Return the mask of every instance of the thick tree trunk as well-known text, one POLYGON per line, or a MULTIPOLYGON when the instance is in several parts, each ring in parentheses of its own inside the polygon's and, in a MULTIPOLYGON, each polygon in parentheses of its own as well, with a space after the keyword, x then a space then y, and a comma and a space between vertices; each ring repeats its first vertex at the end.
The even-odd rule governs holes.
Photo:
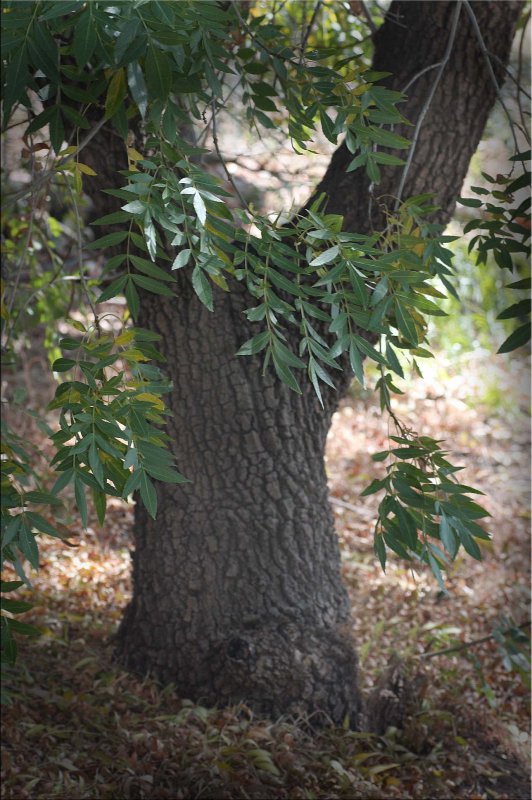
MULTIPOLYGON (((175 384, 171 402, 174 415, 168 427, 179 466, 191 482, 185 486, 158 485, 159 515, 154 523, 139 504, 136 511, 133 596, 118 633, 117 651, 121 660, 134 670, 175 684, 179 694, 209 703, 244 701, 265 714, 322 712, 339 723, 347 712, 356 725, 359 703, 355 649, 350 634, 348 597, 341 581, 339 553, 328 503, 323 451, 332 412, 341 393, 327 395, 325 411, 320 408, 308 383, 299 398, 270 375, 261 376, 258 360, 233 356, 240 344, 252 334, 242 312, 247 301, 239 287, 228 295, 218 291, 212 315, 198 302, 184 276, 176 300, 143 297, 141 324, 162 334, 168 372, 175 384)), ((495 96, 471 23, 462 5, 453 51, 423 121, 403 196, 434 190, 443 209, 439 219, 448 219, 495 96)), ((456 10, 456 3, 395 2, 376 37, 375 68, 391 71, 390 86, 404 88, 418 73, 443 58, 456 10)), ((319 188, 329 194, 329 209, 345 215, 347 228, 364 232, 379 221, 379 204, 397 193, 402 169, 385 169, 369 214, 369 186, 365 176, 344 172, 351 156, 340 146, 319 188)), ((488 50, 506 62, 520 3, 473 3, 488 50)), ((403 114, 415 124, 438 72, 437 67, 416 78, 409 91, 403 114)), ((412 127, 400 132, 412 137, 412 127)))
POLYGON ((140 672, 151 670, 164 682, 174 682, 182 694, 211 703, 244 700, 263 712, 274 714, 322 709, 336 720, 357 710, 355 655, 344 629, 349 621, 348 599, 340 577, 340 563, 327 496, 323 454, 332 409, 324 414, 312 392, 297 396, 271 376, 262 377, 258 360, 233 357, 245 335, 242 322, 246 299, 238 290, 229 294, 218 293, 212 315, 184 289, 175 302, 151 302, 143 307, 143 321, 162 334, 176 400, 170 428, 179 467, 192 482, 185 486, 158 485, 160 511, 154 523, 139 504, 136 512, 135 593, 120 630, 120 649, 129 666, 140 672))

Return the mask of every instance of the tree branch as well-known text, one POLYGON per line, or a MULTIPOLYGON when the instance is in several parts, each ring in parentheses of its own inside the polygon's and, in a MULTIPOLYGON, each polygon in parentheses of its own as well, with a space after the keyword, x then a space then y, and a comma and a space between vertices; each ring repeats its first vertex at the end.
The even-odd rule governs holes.
POLYGON ((419 138, 419 134, 426 115, 434 98, 435 93, 451 55, 452 50, 456 36, 459 18, 464 0, 457 0, 447 45, 444 55, 441 61, 437 75, 428 96, 418 117, 411 146, 409 152, 406 164, 403 169, 395 203, 395 211, 399 208, 408 173, 412 164, 415 151, 419 138))

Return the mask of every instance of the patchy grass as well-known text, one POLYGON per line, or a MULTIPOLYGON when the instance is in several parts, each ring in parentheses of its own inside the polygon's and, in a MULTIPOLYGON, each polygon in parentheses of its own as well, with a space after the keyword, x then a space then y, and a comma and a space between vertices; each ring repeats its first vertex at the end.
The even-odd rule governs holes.
MULTIPOLYGON (((449 579, 450 596, 442 596, 429 573, 412 573, 400 561, 391 562, 384 576, 372 553, 372 534, 376 497, 360 498, 358 494, 380 467, 371 462, 371 453, 383 448, 388 429, 371 397, 354 396, 344 402, 334 418, 328 446, 327 467, 343 558, 343 569, 353 606, 353 634, 358 645, 364 691, 368 691, 393 654, 399 654, 426 688, 423 708, 402 731, 391 729, 381 737, 335 728, 312 732, 304 720, 261 720, 243 705, 227 709, 206 709, 174 695, 171 687, 162 689, 149 679, 139 681, 112 663, 112 638, 130 593, 129 558, 132 509, 113 500, 104 530, 94 522, 76 538, 74 515, 69 526, 78 547, 69 548, 54 540, 42 540, 42 567, 30 596, 36 607, 24 617, 41 628, 41 636, 20 642, 22 674, 10 706, 3 711, 2 797, 14 800, 162 798, 528 798, 529 694, 518 674, 506 669, 496 642, 489 637, 499 618, 511 617, 519 624, 528 622, 529 506, 526 494, 529 480, 528 425, 520 409, 528 404, 518 385, 523 366, 511 361, 504 375, 506 397, 514 398, 502 417, 491 403, 484 406, 470 402, 486 362, 471 365, 458 379, 451 369, 429 372, 425 383, 415 382, 397 408, 420 433, 446 437, 452 450, 462 453, 466 481, 484 490, 495 539, 485 549, 482 564, 460 558, 449 579), (435 656, 435 652, 482 638, 476 646, 435 656)), ((35 440, 45 460, 47 443, 35 440)))

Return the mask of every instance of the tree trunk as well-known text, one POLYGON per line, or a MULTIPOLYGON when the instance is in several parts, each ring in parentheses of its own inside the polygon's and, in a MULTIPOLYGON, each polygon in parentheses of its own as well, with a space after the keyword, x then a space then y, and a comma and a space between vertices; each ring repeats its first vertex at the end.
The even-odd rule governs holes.
MULTIPOLYGON (((241 313, 248 303, 240 286, 229 294, 216 292, 214 313, 209 313, 194 295, 185 275, 181 277, 176 300, 143 297, 140 323, 162 334, 168 372, 174 383, 171 404, 174 415, 168 426, 179 468, 192 481, 185 486, 158 484, 159 513, 155 523, 137 503, 135 528, 134 593, 118 633, 117 652, 123 663, 140 674, 150 672, 185 696, 210 704, 243 701, 265 714, 319 712, 340 723, 347 713, 356 725, 359 703, 355 648, 350 635, 348 597, 341 580, 339 552, 328 501, 323 455, 330 418, 342 392, 325 394, 325 411, 320 407, 308 382, 299 397, 270 375, 262 376, 258 358, 235 358, 236 349, 256 331, 241 313)), ((442 209, 437 218, 448 219, 496 95, 465 7, 461 6, 454 47, 425 117, 405 183, 403 197, 433 190, 442 209)), ((413 80, 423 69, 443 59, 457 7, 455 3, 394 2, 375 40, 374 68, 392 72, 388 85, 402 89, 412 82, 402 111, 413 123, 418 119, 439 71, 436 67, 413 80)), ((345 214, 346 228, 364 232, 381 223, 381 205, 397 195, 402 168, 386 168, 370 204, 370 187, 364 174, 344 172, 352 156, 341 145, 317 191, 327 191, 330 211, 345 214)), ((521 3, 472 3, 488 49, 506 63, 521 3)), ((398 132, 413 137, 412 126, 398 132)))

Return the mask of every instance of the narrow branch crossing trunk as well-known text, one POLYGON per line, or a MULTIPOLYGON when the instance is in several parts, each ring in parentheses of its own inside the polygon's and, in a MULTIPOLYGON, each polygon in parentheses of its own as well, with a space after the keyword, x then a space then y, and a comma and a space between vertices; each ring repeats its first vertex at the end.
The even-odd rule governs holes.
MULTIPOLYGON (((235 358, 234 352, 253 332, 243 315, 247 300, 238 288, 229 294, 217 293, 212 315, 198 302, 184 276, 175 301, 144 296, 140 323, 162 334, 168 372, 174 383, 171 405, 174 415, 168 426, 180 470, 192 481, 184 487, 158 484, 159 514, 154 523, 139 504, 136 510, 133 597, 119 629, 117 651, 121 661, 140 674, 150 672, 163 682, 173 682, 181 695, 208 703, 246 702, 266 714, 321 712, 339 723, 347 713, 355 726, 360 706, 355 649, 350 633, 348 597, 341 581, 340 558, 328 501, 323 453, 331 416, 341 393, 327 395, 325 411, 321 409, 308 382, 303 384, 303 397, 296 396, 270 375, 261 376, 257 358, 235 358)), ((439 219, 448 219, 496 94, 463 4, 450 57, 428 108, 427 101, 437 69, 421 72, 445 57, 456 3, 393 2, 383 28, 376 34, 374 68, 393 72, 388 84, 401 89, 411 83, 402 113, 413 122, 426 112, 404 188, 404 197, 433 190, 442 208, 439 219)), ((401 180, 401 168, 386 168, 373 197, 365 175, 344 172, 352 156, 341 145, 318 189, 329 194, 329 211, 345 214, 346 228, 365 232, 382 223, 381 204, 392 205, 401 180)), ((521 3, 472 3, 489 51, 506 63, 521 3)), ((405 126, 401 133, 411 138, 414 128, 405 126)))

